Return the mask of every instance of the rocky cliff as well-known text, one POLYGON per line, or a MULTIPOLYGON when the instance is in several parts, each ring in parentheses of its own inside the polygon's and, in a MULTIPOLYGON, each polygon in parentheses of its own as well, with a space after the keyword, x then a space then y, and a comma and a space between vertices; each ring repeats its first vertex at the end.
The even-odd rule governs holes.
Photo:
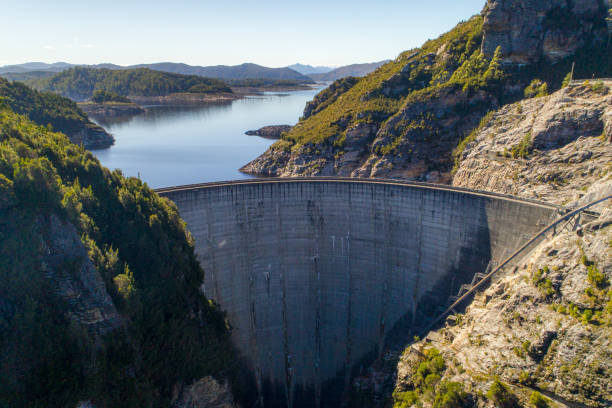
POLYGON ((488 117, 481 128, 468 140, 463 151, 457 153, 457 167, 452 183, 457 186, 501 192, 565 205, 580 198, 590 186, 594 185, 612 170, 612 81, 586 81, 568 86, 549 96, 527 99, 505 106, 488 117))
POLYGON ((466 405, 511 407, 532 406, 572 407, 577 406, 608 407, 612 404, 612 340, 610 336, 612 313, 610 282, 612 275, 612 205, 608 204, 597 219, 586 223, 578 230, 573 230, 572 225, 538 247, 526 261, 517 268, 495 279, 489 289, 477 295, 464 313, 451 316, 444 327, 406 349, 399 362, 394 397, 396 407, 410 406, 417 401, 427 407, 444 398, 457 400, 466 405))
POLYGON ((572 55, 579 49, 588 44, 598 43, 607 38, 607 26, 601 16, 606 10, 600 0, 582 0, 576 1, 554 0, 489 0, 483 11, 484 17, 482 51, 487 55, 492 56, 496 48, 500 45, 504 62, 515 64, 534 64, 543 60, 553 63, 572 55))
POLYGON ((450 183, 451 153, 462 138, 475 128, 486 113, 504 104, 522 99, 524 89, 535 77, 544 80, 550 90, 558 89, 563 79, 576 61, 575 77, 612 76, 612 63, 606 26, 607 6, 595 0, 566 1, 490 0, 481 13, 435 40, 428 41, 419 49, 404 52, 397 58, 362 79, 335 83, 307 105, 304 116, 296 126, 262 155, 240 169, 247 173, 269 176, 332 175, 358 177, 394 177, 450 183))
MULTIPOLYGON (((550 239, 543 241, 518 265, 496 276, 488 289, 476 295, 464 312, 448 317, 442 328, 429 333, 425 339, 417 341, 404 351, 397 366, 397 378, 393 397, 395 407, 420 406, 438 406, 447 400, 465 406, 606 407, 612 405, 612 339, 609 334, 612 323, 612 202, 608 201, 592 208, 596 213, 566 224, 550 239)), ((570 207, 575 207, 612 194, 611 82, 573 83, 550 96, 534 98, 506 106, 487 116, 458 153, 453 185, 500 192, 547 201, 570 207)))

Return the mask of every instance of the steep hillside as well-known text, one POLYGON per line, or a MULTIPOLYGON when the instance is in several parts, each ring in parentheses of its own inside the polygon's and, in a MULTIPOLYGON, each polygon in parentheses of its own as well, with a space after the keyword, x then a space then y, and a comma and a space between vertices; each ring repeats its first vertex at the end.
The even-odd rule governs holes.
POLYGON ((36 91, 23 84, 16 82, 8 82, 0 77, 0 101, 6 104, 15 112, 26 115, 34 122, 43 126, 50 126, 57 131, 65 133, 74 144, 83 144, 86 149, 106 148, 114 143, 114 138, 101 127, 91 122, 79 107, 72 101, 53 93, 36 91))
POLYGON ((195 257, 191 239, 173 204, 158 196, 140 181, 103 168, 91 153, 73 144, 62 133, 54 133, 3 107, 0 111, 0 379, 0 407, 76 407, 78 401, 87 401, 86 406, 169 407, 174 400, 180 408, 196 397, 206 405, 207 391, 212 399, 222 395, 223 385, 207 376, 224 371, 235 359, 223 315, 200 292, 203 273, 195 257))
POLYGON ((508 105, 488 116, 480 128, 464 141, 456 152, 456 164, 453 185, 464 187, 493 191, 539 199, 564 205, 580 198, 588 187, 612 170, 612 81, 587 81, 568 86, 549 96, 531 98, 508 105))
MULTIPOLYGON (((592 208, 598 215, 581 218, 579 226, 573 221, 557 229, 553 238, 544 241, 524 260, 495 277, 487 290, 476 295, 464 313, 451 316, 441 329, 432 332, 406 349, 397 365, 397 380, 393 397, 395 407, 422 406, 442 407, 448 401, 464 406, 607 407, 612 404, 612 286, 612 202, 608 201, 592 208)), ((480 127, 462 143, 456 154, 456 169, 453 185, 512 194, 575 207, 612 194, 612 82, 586 82, 572 84, 549 96, 537 97, 506 106, 487 116, 480 127)))
POLYGON ((612 403, 612 290, 609 283, 612 278, 612 206, 609 202, 597 219, 586 224, 578 232, 569 227, 559 232, 555 238, 542 244, 517 269, 496 278, 489 289, 477 295, 464 313, 453 316, 442 329, 428 335, 426 339, 414 344, 404 352, 398 365, 398 375, 394 398, 394 407, 409 407, 416 403, 424 407, 478 406, 515 407, 609 407, 612 403), (445 401, 453 401, 454 405, 443 405, 445 401))
POLYGON ((122 96, 135 97, 139 96, 150 97, 164 96, 175 93, 211 94, 218 93, 232 93, 231 89, 223 82, 219 80, 192 75, 185 75, 162 72, 144 68, 120 70, 102 69, 75 67, 57 74, 49 78, 45 78, 28 82, 34 87, 41 90, 54 92, 77 101, 89 99, 95 91, 99 89, 116 93, 122 96))
POLYGON ((242 171, 253 174, 285 176, 337 174, 347 176, 376 177, 396 177, 443 182, 450 182, 451 153, 461 139, 477 126, 486 113, 500 106, 523 98, 523 89, 535 78, 546 81, 550 90, 557 89, 575 61, 575 77, 612 76, 612 54, 608 48, 607 9, 596 0, 583 0, 554 6, 552 2, 494 1, 490 0, 480 15, 460 24, 449 32, 415 50, 407 51, 362 79, 316 114, 304 118, 284 137, 261 156, 244 167, 242 171), (523 62, 519 57, 526 48, 530 53, 523 62))
POLYGON ((372 72, 389 61, 389 60, 371 63, 357 64, 353 64, 337 68, 324 72, 319 73, 315 72, 308 74, 312 79, 318 81, 333 81, 350 76, 357 77, 362 77, 372 72))

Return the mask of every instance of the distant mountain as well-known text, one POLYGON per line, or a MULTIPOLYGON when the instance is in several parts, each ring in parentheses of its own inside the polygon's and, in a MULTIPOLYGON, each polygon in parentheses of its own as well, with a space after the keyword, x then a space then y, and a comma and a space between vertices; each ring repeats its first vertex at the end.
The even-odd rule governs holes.
POLYGON ((318 66, 306 65, 297 63, 287 67, 304 75, 317 74, 326 73, 331 71, 335 68, 326 66, 318 66))
POLYGON ((34 62, 32 63, 20 64, 0 67, 0 75, 7 77, 7 73, 13 74, 13 77, 20 78, 14 75, 32 71, 39 71, 60 72, 76 66, 84 66, 90 68, 104 68, 118 70, 140 68, 148 68, 152 70, 187 75, 192 75, 229 80, 259 79, 276 80, 284 80, 295 81, 301 83, 313 83, 312 79, 290 68, 271 68, 249 63, 233 66, 217 65, 219 66, 193 66, 181 63, 174 63, 168 62, 148 64, 141 64, 129 66, 121 66, 113 64, 81 65, 76 65, 64 63, 45 64, 45 63, 34 62))
POLYGON ((194 75, 227 80, 258 79, 287 80, 299 81, 306 83, 312 82, 311 78, 289 68, 270 68, 250 63, 246 63, 235 66, 228 66, 222 65, 202 67, 203 66, 192 66, 180 63, 156 63, 154 64, 142 64, 129 67, 130 68, 147 68, 160 71, 176 73, 187 75, 194 75))
POLYGON ((46 63, 38 62, 30 62, 28 63, 18 64, 12 65, 8 65, 0 67, 0 74, 7 73, 18 73, 34 71, 45 71, 60 72, 74 65, 62 62, 58 62, 50 64, 46 63))
POLYGON ((351 76, 360 77, 367 75, 386 63, 390 61, 388 60, 381 61, 372 63, 356 64, 349 65, 337 68, 327 73, 322 73, 308 74, 314 81, 335 81, 335 80, 351 76))
POLYGON ((10 81, 20 81, 22 82, 30 80, 44 78, 52 76, 58 73, 57 71, 49 70, 38 70, 36 71, 26 71, 12 72, 0 73, 0 77, 4 78, 10 81))

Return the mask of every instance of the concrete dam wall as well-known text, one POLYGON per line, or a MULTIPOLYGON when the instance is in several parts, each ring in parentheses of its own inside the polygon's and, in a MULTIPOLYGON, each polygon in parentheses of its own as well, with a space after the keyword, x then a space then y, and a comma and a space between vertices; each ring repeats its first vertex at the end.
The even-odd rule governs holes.
POLYGON ((425 316, 431 316, 477 272, 484 272, 489 262, 498 263, 556 217, 556 207, 510 197, 448 187, 394 181, 314 178, 310 179, 269 179, 207 184, 163 189, 157 192, 175 202, 195 240, 197 255, 205 271, 204 292, 226 311, 233 328, 233 341, 245 357, 256 380, 260 401, 266 406, 335 406, 333 389, 341 389, 366 358, 376 357, 391 332, 407 331, 425 316))

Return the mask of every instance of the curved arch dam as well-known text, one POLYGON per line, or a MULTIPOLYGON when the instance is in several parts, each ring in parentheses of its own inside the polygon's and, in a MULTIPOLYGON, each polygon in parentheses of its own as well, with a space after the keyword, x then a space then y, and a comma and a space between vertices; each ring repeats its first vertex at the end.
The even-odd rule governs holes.
POLYGON ((456 294, 460 286, 471 281, 475 273, 484 272, 489 263, 497 264, 556 217, 558 207, 513 197, 449 187, 397 181, 329 178, 298 178, 294 179, 254 179, 235 182, 215 183, 160 189, 159 193, 175 202, 195 241, 197 256, 205 271, 203 291, 224 309, 233 327, 232 339, 244 357, 255 379, 260 403, 266 406, 337 406, 339 396, 351 377, 363 367, 364 361, 375 359, 392 335, 408 333, 448 304, 449 297, 456 294))

